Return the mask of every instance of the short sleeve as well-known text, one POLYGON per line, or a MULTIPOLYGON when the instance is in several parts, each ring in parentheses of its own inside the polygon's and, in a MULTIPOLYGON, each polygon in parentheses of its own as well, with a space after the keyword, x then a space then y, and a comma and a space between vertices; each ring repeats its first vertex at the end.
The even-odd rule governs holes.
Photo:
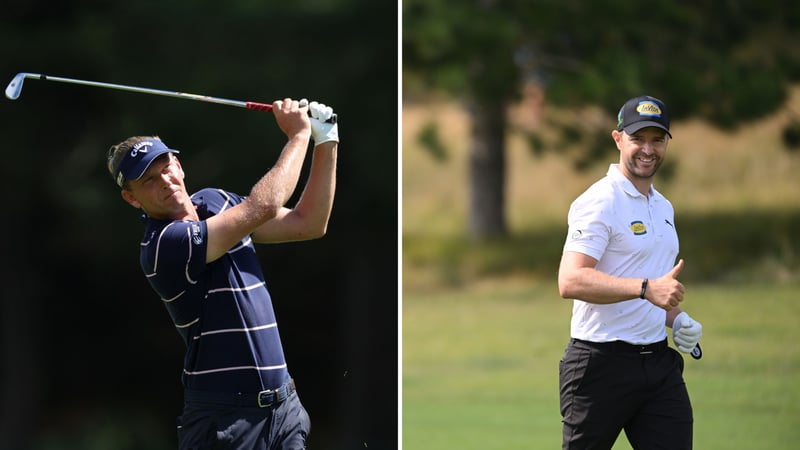
POLYGON ((568 233, 563 250, 585 254, 599 261, 607 249, 611 232, 608 223, 607 216, 612 213, 608 199, 600 198, 594 198, 585 194, 573 202, 570 208, 568 216, 568 233))
POLYGON ((185 291, 188 285, 196 284, 202 273, 206 268, 207 227, 205 221, 176 221, 170 223, 160 230, 142 249, 142 265, 148 279, 153 287, 163 299, 169 299, 185 291))

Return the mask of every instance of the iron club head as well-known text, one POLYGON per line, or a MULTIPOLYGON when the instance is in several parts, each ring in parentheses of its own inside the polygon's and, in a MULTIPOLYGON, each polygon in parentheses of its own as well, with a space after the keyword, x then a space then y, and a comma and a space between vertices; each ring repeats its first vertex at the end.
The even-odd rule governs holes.
POLYGON ((5 95, 8 99, 15 100, 20 96, 23 85, 24 80, 28 74, 26 73, 18 73, 12 80, 7 87, 5 91, 5 95))

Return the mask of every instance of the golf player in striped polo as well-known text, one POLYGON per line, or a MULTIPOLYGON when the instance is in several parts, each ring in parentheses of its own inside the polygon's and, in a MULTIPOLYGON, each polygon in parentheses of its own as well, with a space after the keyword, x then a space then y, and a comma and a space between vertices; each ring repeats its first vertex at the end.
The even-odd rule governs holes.
POLYGON ((148 281, 163 302, 186 346, 182 379, 185 405, 178 422, 179 449, 295 450, 304 449, 311 422, 298 396, 285 357, 272 302, 253 244, 305 240, 321 237, 326 231, 334 196, 338 125, 323 122, 332 115, 332 108, 313 102, 309 105, 289 98, 272 103, 275 120, 288 139, 275 163, 245 196, 215 188, 204 188, 189 196, 184 181, 185 173, 175 151, 155 136, 131 137, 108 150, 109 171, 121 189, 123 200, 144 212, 145 231, 140 246, 140 264, 148 281), (311 138, 315 142, 308 181, 294 208, 285 206, 296 187, 311 138))

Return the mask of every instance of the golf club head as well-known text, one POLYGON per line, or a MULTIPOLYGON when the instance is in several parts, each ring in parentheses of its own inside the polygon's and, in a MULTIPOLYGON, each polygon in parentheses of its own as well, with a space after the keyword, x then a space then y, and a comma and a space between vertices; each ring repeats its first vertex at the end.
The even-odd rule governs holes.
POLYGON ((23 85, 24 79, 30 74, 26 73, 18 73, 12 80, 7 87, 5 91, 5 95, 8 99, 15 100, 20 96, 23 85))

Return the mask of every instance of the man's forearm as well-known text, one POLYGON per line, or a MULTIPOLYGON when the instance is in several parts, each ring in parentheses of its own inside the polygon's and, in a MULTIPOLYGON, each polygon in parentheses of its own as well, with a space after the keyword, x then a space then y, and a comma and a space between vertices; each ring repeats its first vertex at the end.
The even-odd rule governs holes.
POLYGON ((638 278, 622 278, 609 275, 592 268, 584 267, 559 274, 559 284, 562 297, 582 300, 590 303, 603 304, 610 304, 628 300, 639 297, 642 279, 638 278))
POLYGON ((310 133, 305 132, 294 136, 286 143, 276 163, 252 188, 247 201, 252 204, 258 216, 258 222, 263 222, 274 217, 282 206, 289 200, 295 189, 301 172, 309 141, 310 133))
POLYGON ((298 214, 304 217, 307 223, 314 228, 321 229, 321 234, 324 234, 333 204, 336 184, 336 174, 338 143, 334 142, 326 142, 315 147, 312 156, 312 161, 308 180, 301 196, 295 208, 298 214))

